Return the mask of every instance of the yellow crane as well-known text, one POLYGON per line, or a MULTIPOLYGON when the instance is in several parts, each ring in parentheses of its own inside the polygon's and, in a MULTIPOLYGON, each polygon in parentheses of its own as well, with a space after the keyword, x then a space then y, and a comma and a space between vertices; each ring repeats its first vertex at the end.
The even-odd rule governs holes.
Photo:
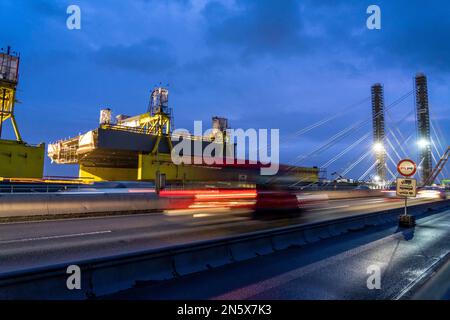
POLYGON ((11 53, 10 47, 8 47, 6 52, 0 54, 0 138, 1 140, 4 124, 7 120, 11 120, 13 128, 17 141, 22 141, 14 115, 14 111, 16 88, 18 81, 18 77, 19 57, 11 53))
POLYGON ((19 66, 20 57, 8 47, 6 51, 0 52, 0 178, 42 178, 43 172, 43 163, 44 159, 45 145, 32 146, 25 143, 20 134, 14 114, 14 110, 16 99, 16 89, 18 84, 19 66), (10 140, 2 138, 5 123, 10 119, 15 136, 15 140, 10 140))

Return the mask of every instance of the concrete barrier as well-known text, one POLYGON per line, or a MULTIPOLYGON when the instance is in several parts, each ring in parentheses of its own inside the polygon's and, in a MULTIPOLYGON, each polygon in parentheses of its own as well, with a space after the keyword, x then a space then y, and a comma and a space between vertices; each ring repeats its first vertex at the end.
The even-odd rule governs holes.
POLYGON ((304 234, 305 240, 309 243, 313 243, 331 237, 330 232, 329 234, 328 226, 325 226, 327 225, 319 227, 311 228, 304 230, 304 234))
MULTIPOLYGON (((67 277, 66 270, 67 266, 63 267, 56 267, 52 270, 44 269, 35 269, 24 274, 21 272, 7 275, 6 279, 0 278, 0 299, 4 300, 23 299, 21 300, 52 299, 75 299, 79 300, 88 298, 84 290, 68 290, 66 285, 67 277)), ((85 289, 90 284, 86 281, 82 281, 82 285, 85 289)))
POLYGON ((232 254, 228 246, 208 247, 208 246, 202 249, 198 249, 197 251, 188 251, 184 253, 180 253, 174 256, 175 270, 178 275, 184 275, 206 270, 217 267, 225 265, 233 262, 232 254))
POLYGON ((297 247, 302 246, 307 244, 307 241, 305 240, 304 233, 302 230, 298 230, 300 231, 284 234, 273 235, 272 240, 273 246, 275 250, 282 250, 287 249, 287 248, 296 246, 297 247))
POLYGON ((273 252, 274 248, 270 237, 262 237, 254 239, 252 238, 240 241, 236 241, 229 244, 229 247, 234 261, 241 261, 245 260, 259 256, 269 254, 273 252))
POLYGON ((326 228, 328 228, 328 233, 329 231, 330 236, 335 237, 333 236, 338 236, 347 232, 347 229, 345 228, 343 228, 338 225, 330 225, 326 228))
POLYGON ((125 259, 123 263, 116 263, 110 264, 106 263, 103 265, 84 266, 88 273, 83 274, 88 285, 84 287, 86 296, 99 296, 109 294, 134 287, 140 282, 151 282, 171 279, 176 275, 173 258, 170 254, 166 254, 160 255, 156 254, 152 259, 125 259))
POLYGON ((121 212, 163 210, 168 208, 177 207, 177 202, 184 203, 186 199, 158 197, 155 193, 129 193, 91 194, 50 193, 46 194, 0 194, 0 218, 8 218, 34 216, 49 216, 75 214, 121 212))

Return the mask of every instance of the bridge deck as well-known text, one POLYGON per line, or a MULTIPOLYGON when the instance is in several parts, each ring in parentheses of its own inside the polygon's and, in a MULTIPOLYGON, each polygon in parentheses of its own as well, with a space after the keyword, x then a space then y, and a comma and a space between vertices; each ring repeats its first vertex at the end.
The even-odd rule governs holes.
POLYGON ((409 230, 401 230, 397 228, 366 230, 349 234, 304 247, 285 250, 277 253, 171 281, 125 291, 108 298, 135 299, 389 299, 408 298, 413 292, 412 288, 416 288, 450 250, 450 210, 418 220, 417 228, 409 230), (381 273, 381 289, 368 290, 367 283, 369 266, 379 266, 381 273))

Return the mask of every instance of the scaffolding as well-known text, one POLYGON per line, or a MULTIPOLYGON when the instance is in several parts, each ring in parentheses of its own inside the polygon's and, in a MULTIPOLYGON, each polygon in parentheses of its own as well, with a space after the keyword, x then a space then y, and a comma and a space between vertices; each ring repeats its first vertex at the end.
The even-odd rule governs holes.
POLYGON ((14 110, 16 90, 18 82, 19 58, 18 54, 12 52, 10 47, 8 46, 5 52, 0 52, 0 140, 2 136, 4 124, 7 120, 11 121, 17 142, 22 140, 14 115, 14 110))
POLYGON ((14 111, 16 100, 16 92, 18 84, 19 68, 20 57, 8 46, 6 50, 0 49, 0 177, 16 179, 21 178, 42 178, 45 147, 43 143, 36 146, 32 146, 25 143, 22 139, 15 118, 14 111), (15 137, 15 140, 4 139, 5 122, 9 120, 11 122, 15 137))
POLYGON ((432 173, 432 149, 430 133, 430 122, 428 98, 427 78, 424 74, 418 73, 415 78, 415 90, 416 94, 415 97, 416 103, 418 139, 418 143, 420 148, 420 159, 419 163, 421 163, 421 183, 425 185, 432 173))
POLYGON ((376 83, 371 88, 372 114, 373 128, 374 150, 377 164, 376 165, 376 174, 379 181, 384 183, 386 180, 386 153, 384 145, 385 135, 385 124, 384 101, 384 92, 382 84, 376 83))

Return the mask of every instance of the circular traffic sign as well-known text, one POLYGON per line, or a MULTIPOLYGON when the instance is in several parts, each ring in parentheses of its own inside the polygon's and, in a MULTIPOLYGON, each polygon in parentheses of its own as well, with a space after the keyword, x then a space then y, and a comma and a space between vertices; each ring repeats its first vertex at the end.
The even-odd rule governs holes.
POLYGON ((406 177, 408 177, 412 176, 416 173, 417 169, 415 162, 409 159, 404 159, 399 162, 397 166, 397 170, 399 173, 400 174, 406 177))

